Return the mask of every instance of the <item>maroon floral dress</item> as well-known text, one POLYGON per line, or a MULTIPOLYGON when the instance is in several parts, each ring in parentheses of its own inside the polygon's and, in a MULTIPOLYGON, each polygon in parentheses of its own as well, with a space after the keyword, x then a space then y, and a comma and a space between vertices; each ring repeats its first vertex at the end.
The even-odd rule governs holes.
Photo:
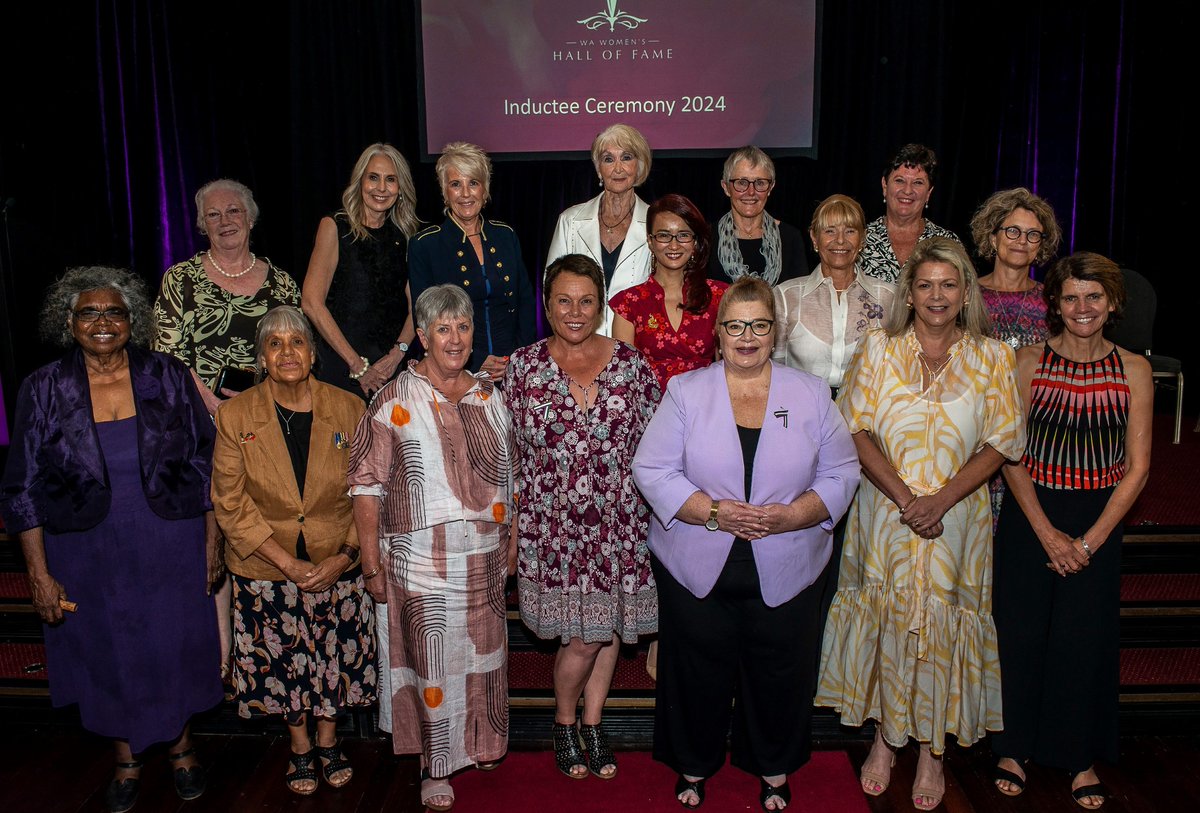
POLYGON ((634 346, 645 355, 658 378, 660 389, 665 392, 667 381, 676 374, 708 366, 714 361, 716 316, 720 301, 728 285, 723 282, 707 280, 712 296, 707 310, 699 315, 685 310, 678 330, 673 329, 666 313, 664 289, 651 277, 644 282, 617 294, 609 301, 612 310, 633 325, 635 331, 634 346))
POLYGON ((655 375, 643 357, 631 346, 616 341, 612 358, 596 379, 597 395, 591 410, 584 410, 569 392, 569 380, 549 354, 546 339, 513 352, 508 364, 504 388, 511 412, 519 461, 516 491, 519 544, 517 580, 522 621, 540 638, 581 639, 586 643, 610 641, 615 633, 626 644, 657 631, 658 603, 646 545, 649 512, 632 480, 632 457, 661 396, 655 375))

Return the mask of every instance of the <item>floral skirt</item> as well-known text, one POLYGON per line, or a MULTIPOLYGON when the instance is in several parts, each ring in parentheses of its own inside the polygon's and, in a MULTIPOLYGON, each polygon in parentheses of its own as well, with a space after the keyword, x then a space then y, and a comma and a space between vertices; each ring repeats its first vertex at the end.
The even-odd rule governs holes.
POLYGON ((320 718, 335 718, 346 706, 369 706, 375 702, 377 679, 374 607, 359 570, 320 593, 303 592, 291 581, 255 580, 232 574, 232 617, 234 644, 231 681, 233 698, 242 717, 281 714, 293 723, 309 712, 320 718))

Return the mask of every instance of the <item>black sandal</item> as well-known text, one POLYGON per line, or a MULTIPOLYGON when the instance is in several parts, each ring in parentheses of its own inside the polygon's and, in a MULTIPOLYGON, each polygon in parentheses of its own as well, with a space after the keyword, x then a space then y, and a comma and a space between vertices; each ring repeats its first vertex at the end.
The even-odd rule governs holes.
POLYGON ((675 796, 682 806, 688 809, 695 809, 699 807, 703 804, 705 795, 705 785, 706 779, 702 778, 697 780, 689 780, 682 774, 680 774, 675 785, 675 796), (685 802, 679 797, 690 791, 696 795, 698 801, 693 805, 685 802))
POLYGON ((316 792, 318 776, 314 766, 315 761, 314 748, 303 754, 292 753, 288 763, 289 771, 285 776, 285 782, 289 790, 303 796, 311 795, 316 792), (300 789, 296 783, 310 781, 314 784, 311 789, 300 789))
POLYGON ((588 764, 587 759, 580 745, 580 740, 574 724, 563 724, 555 722, 553 728, 553 742, 556 765, 561 772, 572 779, 585 779, 588 774, 588 764), (585 768, 584 772, 576 773, 570 770, 576 766, 581 766, 585 768))
MULTIPOLYGON (((1010 797, 1017 797, 1024 791, 1026 779, 1012 771, 999 767, 999 759, 993 768, 992 775, 993 783, 999 792, 1010 797), (1006 782, 1013 786, 1013 790, 1006 790, 998 786, 1001 781, 1006 782)), ((1023 766, 1028 762, 1011 758, 1003 757, 1001 759, 1011 759, 1019 765, 1023 766)))
MULTIPOLYGON (((115 776, 107 788, 105 796, 105 805, 110 813, 124 813, 133 808, 136 803, 140 788, 140 776, 134 776, 119 780, 115 776)), ((139 761, 116 763, 116 768, 130 770, 140 769, 143 764, 139 761)))
MULTIPOLYGON (((200 797, 206 791, 206 773, 204 767, 198 763, 189 768, 180 767, 174 768, 174 786, 179 798, 185 801, 193 800, 200 797)), ((194 755, 195 749, 190 746, 182 751, 168 754, 169 761, 174 763, 194 755)))
POLYGON ((586 751, 587 765, 591 773, 598 777, 605 780, 614 778, 617 772, 616 758, 602 729, 600 724, 592 725, 580 725, 580 733, 586 751), (611 765, 613 769, 605 774, 602 769, 611 765))
POLYGON ((320 761, 322 778, 332 787, 339 788, 347 784, 353 777, 353 771, 352 766, 344 753, 336 744, 326 747, 316 746, 315 751, 317 757, 320 761), (351 772, 340 782, 334 782, 332 776, 346 770, 351 772))
POLYGON ((790 805, 791 799, 791 794, 790 787, 786 778, 782 784, 778 786, 772 786, 764 778, 760 777, 760 804, 763 810, 769 813, 776 813, 790 805), (783 802, 783 807, 776 806, 774 809, 767 807, 767 801, 773 798, 776 798, 783 802))
POLYGON ((1099 810, 1105 803, 1110 794, 1106 786, 1100 783, 1084 785, 1071 791, 1071 795, 1077 804, 1087 810, 1099 810), (1083 800, 1089 797, 1095 797, 1102 798, 1100 804, 1092 806, 1084 804, 1083 800))

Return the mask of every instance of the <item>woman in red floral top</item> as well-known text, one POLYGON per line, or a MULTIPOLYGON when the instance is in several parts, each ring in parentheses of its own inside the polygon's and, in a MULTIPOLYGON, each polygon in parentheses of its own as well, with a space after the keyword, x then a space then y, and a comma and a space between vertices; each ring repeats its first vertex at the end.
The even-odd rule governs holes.
POLYGON ((650 277, 643 283, 618 293, 609 301, 614 314, 612 337, 636 347, 645 356, 657 376, 664 393, 668 379, 677 374, 706 366, 715 358, 715 326, 717 307, 728 284, 707 279, 707 261, 711 243, 710 230, 701 213, 689 199, 677 194, 668 194, 654 203, 647 212, 648 241, 652 256, 650 277))

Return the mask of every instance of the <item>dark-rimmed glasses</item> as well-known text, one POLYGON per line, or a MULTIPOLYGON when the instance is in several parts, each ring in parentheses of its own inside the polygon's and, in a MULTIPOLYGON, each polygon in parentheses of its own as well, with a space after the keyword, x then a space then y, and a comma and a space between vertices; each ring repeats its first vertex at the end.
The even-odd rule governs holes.
POLYGON ((1035 229, 1023 230, 1016 225, 1007 227, 998 227, 996 231, 1003 234, 1009 239, 1014 241, 1018 240, 1023 233, 1030 244, 1035 244, 1040 242, 1045 236, 1043 232, 1035 229))
POLYGON ((669 244, 673 239, 682 245, 690 244, 694 241, 695 235, 691 232, 686 231, 674 232, 661 231, 651 234, 654 241, 660 244, 669 244))
POLYGON ((762 319, 750 320, 734 320, 727 320, 720 323, 721 327, 725 330, 728 335, 732 337, 738 337, 742 336, 748 326, 755 336, 764 336, 770 333, 775 320, 762 319))
POLYGON ((123 308, 109 308, 102 311, 94 308, 86 308, 73 312, 74 318, 79 322, 85 324, 91 324, 96 322, 102 317, 111 322, 115 323, 128 321, 129 315, 129 311, 123 308))
POLYGON ((737 192, 746 192, 752 184, 756 192, 765 192, 772 188, 775 180, 763 178, 750 179, 748 178, 736 178, 730 180, 729 183, 737 192))

